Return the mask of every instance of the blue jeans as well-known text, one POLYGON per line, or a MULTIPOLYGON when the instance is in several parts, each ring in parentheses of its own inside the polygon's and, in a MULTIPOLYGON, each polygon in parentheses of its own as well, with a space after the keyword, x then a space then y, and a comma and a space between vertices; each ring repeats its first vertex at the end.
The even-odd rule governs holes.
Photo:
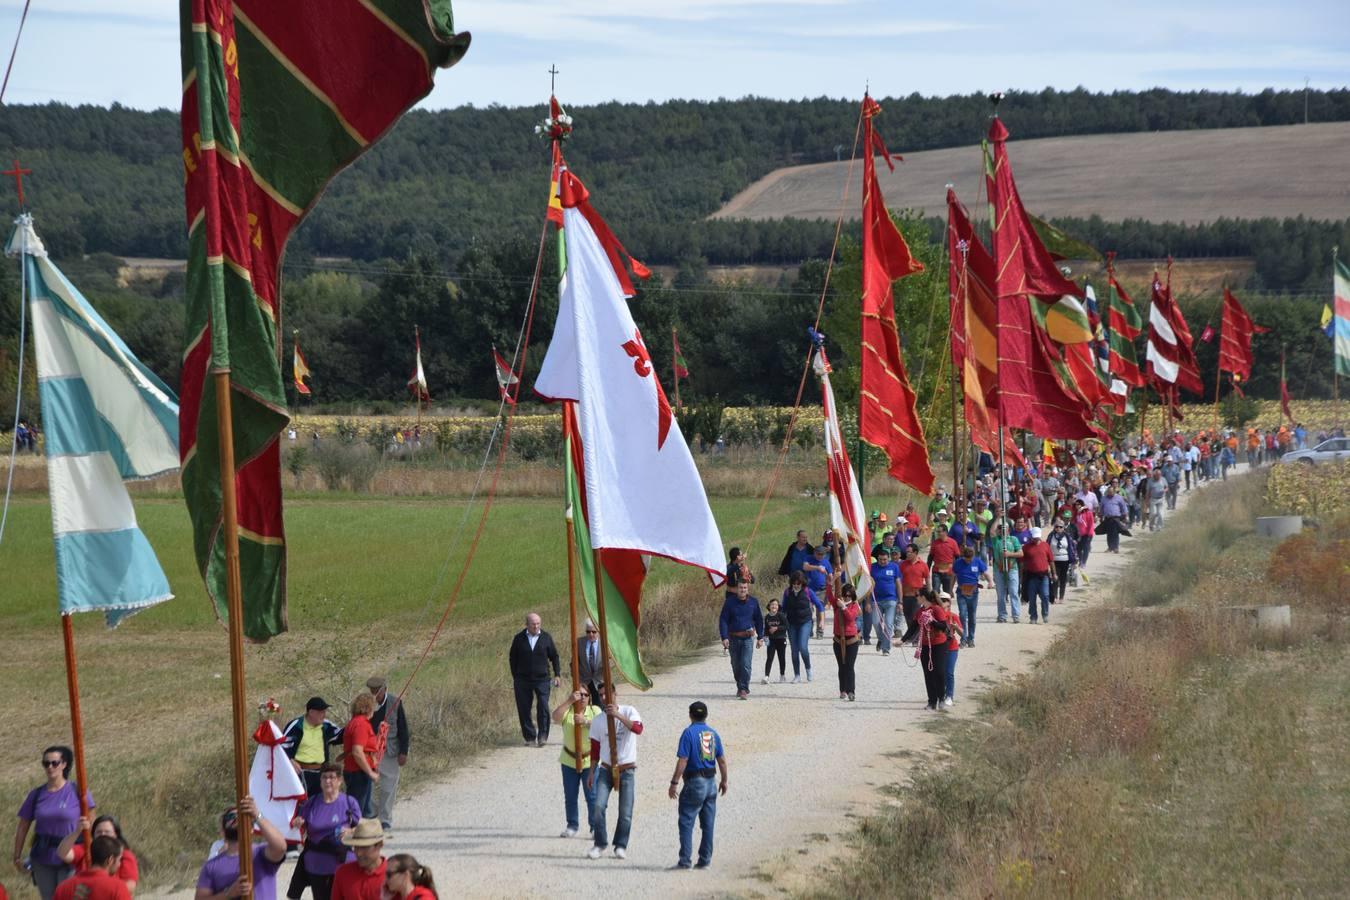
POLYGON ((949 647, 946 655, 945 674, 945 697, 954 699, 955 673, 959 652, 949 647))
MULTIPOLYGON (((603 849, 609 846, 607 824, 607 804, 613 788, 612 770, 599 766, 595 774, 594 797, 591 809, 591 822, 594 835, 594 845, 603 849)), ((614 846, 626 849, 631 828, 635 785, 635 768, 628 768, 620 773, 618 788, 618 816, 614 836, 614 846)))
POLYGON ((897 603, 895 599, 878 601, 881 617, 884 624, 879 627, 878 640, 878 648, 884 651, 890 651, 892 643, 897 603))
POLYGON ((969 595, 964 594, 959 586, 956 597, 963 630, 962 644, 973 641, 975 634, 975 627, 979 593, 978 588, 969 595))
POLYGON ((1015 618, 1020 618, 1020 595, 1019 572, 1015 567, 1006 572, 994 571, 993 576, 997 600, 997 618, 1001 621, 1007 619, 1007 606, 1011 604, 1011 615, 1015 618))
POLYGON ((1037 613, 1036 600, 1039 595, 1041 605, 1041 617, 1048 622, 1049 615, 1050 585, 1049 574, 1043 574, 1037 575, 1027 574, 1027 583, 1028 611, 1032 621, 1037 621, 1037 613))
POLYGON ((729 637, 729 654, 734 678, 738 692, 749 693, 755 637, 729 637))
POLYGON ((595 792, 594 787, 586 787, 586 769, 579 774, 573 765, 562 764, 561 766, 566 815, 566 828, 573 830, 579 830, 580 824, 578 805, 578 790, 583 791, 587 806, 587 823, 591 818, 591 813, 595 792))
POLYGON ((876 606, 875 602, 870 602, 863 611, 859 620, 860 635, 865 643, 870 643, 871 635, 877 619, 876 606))
POLYGON ((812 633, 813 624, 810 619, 800 625, 789 625, 788 630, 794 676, 799 676, 803 665, 808 673, 812 670, 809 652, 809 640, 812 633))
POLYGON ((717 791, 716 779, 697 777, 686 780, 678 796, 679 854, 678 863, 682 866, 687 866, 691 863, 694 824, 697 819, 701 829, 701 837, 698 850, 698 864, 709 865, 713 853, 714 827, 716 813, 717 791))

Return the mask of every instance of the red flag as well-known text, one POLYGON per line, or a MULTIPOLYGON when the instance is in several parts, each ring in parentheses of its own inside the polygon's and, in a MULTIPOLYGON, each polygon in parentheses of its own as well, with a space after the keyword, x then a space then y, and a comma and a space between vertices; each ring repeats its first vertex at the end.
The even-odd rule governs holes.
POLYGON ((1212 341, 1215 333, 1213 328, 1210 324, 1206 324, 1200 335, 1199 340, 1202 342, 1208 343, 1212 341))
POLYGON ((411 376, 407 383, 408 388, 418 402, 427 402, 431 400, 420 353, 420 327, 415 326, 415 339, 416 357, 415 366, 411 376))
POLYGON ((1253 361, 1251 344, 1254 333, 1266 333, 1269 329, 1256 325, 1236 298, 1226 286, 1224 290, 1218 365, 1221 371, 1228 371, 1245 379, 1250 378, 1253 361))
POLYGON ((1295 421, 1290 407, 1291 399, 1288 391, 1285 367, 1285 355, 1282 349, 1281 362, 1280 395, 1281 409, 1284 416, 1292 423, 1295 421))
POLYGON ((675 329, 672 327, 673 363, 673 371, 676 379, 688 379, 690 374, 678 341, 675 329))
POLYGON ((863 100, 864 140, 862 271, 860 421, 860 437, 886 454, 888 475, 928 495, 935 481, 920 420, 917 415, 915 395, 908 382, 899 347, 892 285, 896 279, 922 271, 924 266, 914 258, 887 210, 877 181, 872 147, 879 147, 889 163, 890 157, 875 133, 872 120, 881 108, 867 95, 863 100))
POLYGON ((951 349, 953 366, 962 381, 965 417, 971 428, 973 442, 987 450, 995 444, 998 425, 998 360, 997 333, 998 311, 992 291, 992 261, 984 247, 975 240, 967 219, 953 191, 948 188, 949 291, 951 326, 951 349))
MULTIPOLYGON (((1142 322, 1134 302, 1118 281, 1112 263, 1115 253, 1109 253, 1106 264, 1109 283, 1115 297, 1109 301, 1107 317, 1108 335, 1108 368, 1113 377, 1120 380, 1126 387, 1142 387, 1147 383, 1138 365, 1133 341, 1142 331, 1142 322)), ((1116 393, 1118 412, 1124 412, 1126 394, 1116 393)))
POLYGON ((1146 372, 1152 383, 1160 392, 1179 386, 1197 394, 1205 393, 1192 347, 1193 340, 1185 320, 1170 291, 1170 263, 1169 259, 1169 278, 1166 287, 1155 272, 1152 287, 1152 301, 1149 314, 1149 333, 1146 357, 1146 372))
POLYGON ((1027 295, 1036 295, 1051 300, 1066 295, 1082 298, 1084 294, 1081 288, 1062 274, 1031 223, 1018 194, 1006 150, 1006 143, 1009 133, 999 118, 995 117, 990 125, 989 140, 993 146, 992 171, 988 171, 989 193, 993 216, 994 250, 999 263, 998 276, 998 299, 1027 295))
MULTIPOLYGON (((999 408, 1002 425, 1023 428, 1046 438, 1077 439, 1100 436, 1100 431, 1091 421, 1092 414, 1079 394, 1061 381, 1053 366, 1058 355, 1046 331, 1035 322, 1030 303, 1039 301, 1028 296, 1028 290, 1049 296, 1081 295, 1077 286, 1060 276, 1030 225, 1017 194, 1006 152, 1007 131, 996 118, 989 132, 993 147, 986 178, 993 219, 992 256, 984 254, 987 278, 998 301, 997 347, 998 351, 999 408), (1027 232, 1041 253, 1028 251, 1027 232)), ((963 213, 961 226, 974 246, 979 243, 963 213)), ((972 253, 972 272, 976 260, 972 253)))

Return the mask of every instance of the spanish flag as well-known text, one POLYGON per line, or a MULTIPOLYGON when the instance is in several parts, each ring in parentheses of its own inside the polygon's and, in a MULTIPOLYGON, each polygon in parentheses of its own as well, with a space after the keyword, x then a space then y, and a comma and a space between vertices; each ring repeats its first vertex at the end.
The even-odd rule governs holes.
POLYGON ((293 378, 296 390, 298 394, 307 396, 311 395, 311 389, 305 384, 304 379, 311 377, 311 371, 308 366, 305 358, 298 344, 298 330, 293 335, 293 378))

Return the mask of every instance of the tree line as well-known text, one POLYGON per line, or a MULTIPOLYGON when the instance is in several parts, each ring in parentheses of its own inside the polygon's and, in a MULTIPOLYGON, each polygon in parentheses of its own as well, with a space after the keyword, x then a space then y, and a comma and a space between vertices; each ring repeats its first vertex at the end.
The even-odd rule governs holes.
MULTIPOLYGON (((789 101, 748 98, 736 100, 609 103, 571 109, 578 127, 566 151, 575 168, 604 198, 606 214, 622 226, 629 248, 649 262, 673 264, 702 257, 715 263, 793 263, 828 250, 830 228, 819 223, 722 223, 703 220, 751 182, 780 166, 828 161, 850 152, 858 114, 858 100, 823 98, 789 101)), ((441 111, 415 110, 349 172, 336 179, 315 211, 292 239, 291 252, 299 257, 336 256, 367 261, 424 255, 454 265, 475 242, 495 242, 537 233, 548 184, 548 149, 532 132, 545 113, 539 107, 464 107, 441 111)), ((182 258, 185 254, 178 113, 51 104, 0 107, 0 146, 34 170, 27 189, 49 247, 58 259, 102 251, 124 256, 182 258)), ((1151 91, 1095 93, 1080 89, 1009 93, 1001 108, 1022 139, 1096 133, 1281 125, 1303 121, 1305 92, 1265 90, 1259 93, 1151 91)), ((968 145, 982 137, 990 105, 982 94, 930 97, 882 98, 890 147, 902 152, 968 145)), ((1308 119, 1321 122, 1350 120, 1350 89, 1307 92, 1308 119)))

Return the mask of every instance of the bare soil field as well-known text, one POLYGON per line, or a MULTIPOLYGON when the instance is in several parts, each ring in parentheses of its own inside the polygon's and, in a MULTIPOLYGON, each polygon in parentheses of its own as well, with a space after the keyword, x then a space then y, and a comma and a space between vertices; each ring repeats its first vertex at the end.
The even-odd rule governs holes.
MULTIPOLYGON (((1350 215, 1350 183, 1343 176, 1346 143, 1350 138, 1350 122, 1271 127, 1099 135, 1016 141, 1016 122, 1007 123, 1015 136, 1009 147, 1021 195, 1029 209, 1041 216, 1100 216, 1109 221, 1137 218, 1158 222, 1205 222, 1223 218, 1297 217, 1338 220, 1350 215)), ((713 218, 775 219, 779 218, 832 219, 837 217, 848 161, 785 168, 774 171, 731 199, 713 218)), ((890 209, 914 208, 930 215, 945 215, 945 185, 952 183, 965 204, 973 206, 980 192, 981 156, 978 145, 907 154, 893 173, 879 166, 879 179, 890 209)), ((847 215, 857 219, 861 160, 855 163, 847 215)), ((885 135, 884 116, 878 126, 885 135)))

